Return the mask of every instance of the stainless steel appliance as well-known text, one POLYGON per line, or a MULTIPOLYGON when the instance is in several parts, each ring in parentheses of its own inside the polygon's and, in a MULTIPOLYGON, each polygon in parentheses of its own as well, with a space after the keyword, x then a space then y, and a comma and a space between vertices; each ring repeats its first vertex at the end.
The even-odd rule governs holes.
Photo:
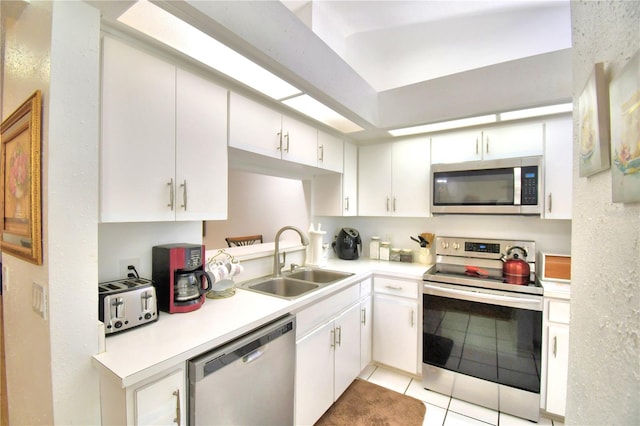
POLYGON ((538 421, 540 404, 543 290, 535 278, 535 242, 470 238, 436 237, 436 264, 424 273, 423 296, 423 384, 425 388, 533 421, 538 421), (503 256, 513 247, 522 247, 527 255, 521 259, 529 264, 530 274, 526 284, 509 284, 503 277, 503 256))
POLYGON ((191 425, 293 425, 294 419, 295 317, 288 315, 223 346, 189 361, 189 416, 191 425))
POLYGON ((542 176, 543 164, 541 155, 529 157, 469 162, 450 164, 436 164, 432 166, 432 176, 431 209, 434 214, 456 213, 461 214, 506 214, 539 215, 542 211, 542 176))
POLYGON ((156 293, 151 281, 143 278, 129 278, 99 283, 98 287, 99 297, 99 320, 105 324, 105 336, 158 320, 156 293))
POLYGON ((206 294, 212 287, 212 281, 204 269, 205 249, 203 245, 195 244, 166 244, 152 247, 152 278, 157 291, 158 303, 160 310, 171 313, 189 312, 198 309, 204 303, 206 294))
POLYGON ((332 245, 334 251, 340 259, 349 260, 353 260, 358 259, 362 251, 362 241, 359 233, 356 229, 350 228, 342 228, 336 237, 332 245))

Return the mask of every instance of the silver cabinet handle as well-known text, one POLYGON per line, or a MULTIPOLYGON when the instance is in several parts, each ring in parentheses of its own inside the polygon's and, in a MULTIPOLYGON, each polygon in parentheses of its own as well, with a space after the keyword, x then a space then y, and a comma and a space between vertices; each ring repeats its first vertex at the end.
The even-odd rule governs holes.
POLYGON ((277 135, 279 139, 279 143, 276 149, 280 151, 282 151, 282 132, 277 132, 277 135))
POLYGON ((486 141, 485 148, 487 155, 489 152, 489 139, 487 136, 486 141))
POLYGON ((180 185, 182 189, 183 195, 183 203, 181 206, 186 212, 187 208, 187 184, 185 179, 181 185, 180 185))
POLYGON ((320 152, 319 161, 323 162, 324 160, 324 146, 322 145, 321 144, 319 148, 320 152))
POLYGON ((331 331, 331 347, 334 348, 335 348, 336 339, 335 336, 335 329, 332 328, 331 331))
POLYGON ((396 197, 393 197, 393 212, 397 211, 396 210, 396 197))
POLYGON ((349 196, 345 197, 345 211, 349 211, 349 197, 347 197, 349 196))
POLYGON ((180 391, 178 388, 177 390, 173 392, 173 396, 176 396, 176 418, 174 419, 174 423, 175 423, 179 426, 181 425, 181 418, 180 397, 180 391))
POLYGON ((386 199, 386 210, 387 212, 391 209, 389 207, 390 199, 388 196, 386 199))
POLYGON ((339 326, 336 328, 337 332, 337 340, 336 342, 337 346, 341 346, 341 326, 339 326))
POLYGON ((287 132, 285 136, 286 140, 286 145, 285 152, 289 152, 289 147, 290 139, 289 132, 287 132))
POLYGON ((552 213, 552 195, 553 194, 549 193, 548 198, 548 212, 552 213))
POLYGON ((476 139, 476 155, 480 154, 479 153, 479 141, 477 137, 476 139))
POLYGON ((170 201, 168 205, 167 205, 172 211, 174 208, 174 187, 173 178, 171 178, 170 182, 167 183, 167 186, 169 186, 170 192, 170 201))
POLYGON ((557 356, 557 336, 554 336, 553 341, 553 355, 555 359, 557 356))
POLYGON ((362 308, 361 311, 361 323, 366 326, 366 308, 362 308))
POLYGON ((415 311, 412 308, 411 312, 411 316, 410 320, 411 324, 411 328, 413 328, 415 323, 414 318, 415 311))
POLYGON ((392 290, 402 290, 402 287, 401 286, 397 286, 387 285, 384 287, 392 290))

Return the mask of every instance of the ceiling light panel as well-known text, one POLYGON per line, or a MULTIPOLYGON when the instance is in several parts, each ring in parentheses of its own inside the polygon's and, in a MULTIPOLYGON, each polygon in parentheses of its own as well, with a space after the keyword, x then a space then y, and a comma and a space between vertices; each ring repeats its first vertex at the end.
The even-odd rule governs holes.
POLYGON ((500 113, 499 116, 500 121, 505 121, 549 115, 570 112, 573 110, 573 103, 567 103, 566 104, 562 104, 526 109, 500 113))
POLYGON ((364 129, 315 99, 307 95, 301 95, 289 99, 283 100, 284 104, 306 115, 319 121, 344 133, 350 133, 363 130, 364 129))
POLYGON ((140 0, 119 17, 119 21, 179 51, 212 68, 274 99, 281 99, 301 93, 301 91, 213 38, 162 9, 144 0, 140 0))
POLYGON ((423 133, 427 133, 472 126, 496 122, 496 117, 495 113, 490 115, 480 116, 429 124, 387 131, 393 136, 403 136, 423 133))

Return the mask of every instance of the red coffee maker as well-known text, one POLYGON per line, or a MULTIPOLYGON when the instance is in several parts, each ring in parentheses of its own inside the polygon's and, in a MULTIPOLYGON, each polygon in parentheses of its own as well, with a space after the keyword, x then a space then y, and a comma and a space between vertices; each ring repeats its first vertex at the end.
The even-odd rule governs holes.
POLYGON ((206 293, 212 288, 212 282, 204 269, 205 249, 204 245, 198 245, 181 243, 155 246, 152 249, 152 279, 156 288, 158 308, 164 312, 173 313, 189 312, 199 309, 204 302, 206 293))

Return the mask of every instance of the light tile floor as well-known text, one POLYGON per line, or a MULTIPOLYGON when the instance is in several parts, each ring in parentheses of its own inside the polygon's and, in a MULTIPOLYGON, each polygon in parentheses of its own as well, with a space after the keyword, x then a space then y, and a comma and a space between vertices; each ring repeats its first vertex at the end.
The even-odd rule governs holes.
MULTIPOLYGON (((369 365, 358 377, 379 385, 415 398, 424 402, 427 408, 423 426, 485 426, 489 425, 500 426, 531 426, 535 423, 463 401, 452 398, 448 396, 424 389, 420 381, 413 378, 394 371, 373 365, 369 365)), ((564 426, 561 422, 542 417, 537 425, 548 426, 564 426)))

